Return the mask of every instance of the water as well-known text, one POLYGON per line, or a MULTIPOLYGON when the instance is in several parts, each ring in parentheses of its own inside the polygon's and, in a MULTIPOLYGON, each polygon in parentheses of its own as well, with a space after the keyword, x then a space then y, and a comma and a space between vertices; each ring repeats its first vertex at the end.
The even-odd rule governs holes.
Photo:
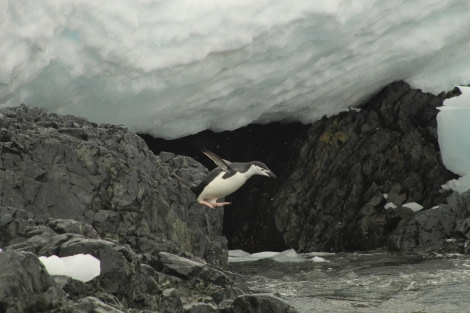
POLYGON ((258 293, 272 293, 290 304, 302 313, 323 312, 405 312, 409 313, 452 312, 470 312, 470 256, 460 255, 400 255, 382 252, 372 253, 341 253, 316 256, 312 254, 298 255, 290 261, 281 262, 268 258, 251 261, 231 259, 231 270, 244 276, 252 291, 258 293))

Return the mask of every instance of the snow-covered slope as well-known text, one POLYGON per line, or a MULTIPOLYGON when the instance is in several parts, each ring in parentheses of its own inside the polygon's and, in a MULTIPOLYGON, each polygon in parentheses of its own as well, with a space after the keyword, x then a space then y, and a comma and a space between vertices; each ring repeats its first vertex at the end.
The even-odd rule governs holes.
POLYGON ((365 0, 361 1, 245 0, 120 0, 108 1, 80 0, 62 1, 6 0, 0 2, 0 106, 15 106, 23 102, 30 105, 45 107, 51 112, 65 113, 86 117, 93 121, 123 124, 136 131, 148 132, 157 137, 174 138, 209 128, 216 130, 234 129, 254 121, 263 122, 286 120, 314 121, 324 115, 337 112, 357 103, 393 80, 405 80, 413 86, 434 92, 439 92, 470 81, 470 2, 459 0, 365 0))

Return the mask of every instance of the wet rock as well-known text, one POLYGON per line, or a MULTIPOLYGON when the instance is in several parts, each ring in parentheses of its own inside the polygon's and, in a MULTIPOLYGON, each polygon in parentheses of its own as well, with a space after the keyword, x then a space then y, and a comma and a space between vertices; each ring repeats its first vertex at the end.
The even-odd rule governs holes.
POLYGON ((175 274, 184 278, 188 278, 197 274, 203 270, 205 266, 201 263, 190 260, 179 256, 164 252, 160 252, 159 255, 160 260, 167 271, 175 274))
POLYGON ((89 284, 83 282, 72 278, 67 276, 58 275, 56 276, 52 276, 57 286, 65 292, 70 300, 77 300, 89 294, 89 284))
POLYGON ((224 272, 220 270, 199 262, 163 252, 159 252, 159 270, 163 273, 181 278, 190 285, 194 284, 196 288, 201 290, 201 294, 208 295, 205 302, 210 302, 214 304, 219 304, 225 299, 231 299, 242 294, 249 292, 245 283, 241 280, 239 276, 229 272, 224 272))
POLYGON ((168 313, 172 312, 179 313, 183 313, 183 305, 181 299, 181 295, 176 288, 169 288, 165 290, 164 289, 161 296, 159 300, 159 306, 161 310, 162 313, 168 313))
MULTIPOLYGON (((105 239, 86 238, 81 235, 72 233, 56 233, 45 225, 30 225, 26 233, 32 235, 22 242, 9 245, 4 252, 0 252, 0 265, 8 264, 0 276, 1 282, 5 288, 3 307, 14 312, 39 312, 45 307, 63 312, 88 312, 94 309, 98 312, 106 309, 126 312, 130 309, 137 309, 162 312, 184 312, 183 306, 196 312, 198 308, 191 309, 191 303, 205 302, 210 307, 216 307, 221 301, 234 298, 248 291, 246 285, 234 274, 217 269, 208 264, 163 252, 157 255, 138 253, 128 245, 105 239), (91 254, 100 260, 101 274, 90 281, 85 283, 61 276, 50 277, 36 256, 45 255, 53 255, 68 256, 78 254, 91 254), (24 296, 31 298, 31 302, 23 305, 14 291, 22 288, 24 296), (30 252, 18 252, 25 249, 30 252)), ((55 221, 47 220, 48 225, 56 225, 55 221)))
POLYGON ((83 222, 78 221, 69 219, 52 219, 48 221, 48 225, 51 229, 57 233, 72 233, 81 235, 87 238, 99 239, 99 236, 95 229, 90 225, 83 222))
POLYGON ((61 313, 86 313, 90 312, 103 313, 124 313, 125 311, 120 310, 112 306, 102 302, 101 300, 93 296, 89 296, 81 299, 74 303, 62 307, 54 312, 61 313))
POLYGON ((184 307, 184 313, 216 313, 218 308, 215 306, 211 304, 205 303, 192 303, 185 306, 184 307))
POLYGON ((434 208, 418 212, 410 218, 403 221, 389 238, 389 248, 405 252, 417 252, 415 251, 448 253, 455 252, 467 254, 470 241, 470 192, 466 192, 462 194, 454 193, 447 199, 445 203, 439 205, 434 208))
POLYGON ((239 297, 235 299, 231 307, 227 308, 222 311, 224 313, 263 313, 267 312, 272 313, 294 313, 299 312, 278 298, 269 295, 257 294, 253 295, 244 295, 239 297))
POLYGON ((47 272, 37 256, 29 252, 24 252, 7 249, 0 253, 0 312, 42 312, 60 304, 60 300, 65 296, 64 292, 56 286, 55 282, 47 272))

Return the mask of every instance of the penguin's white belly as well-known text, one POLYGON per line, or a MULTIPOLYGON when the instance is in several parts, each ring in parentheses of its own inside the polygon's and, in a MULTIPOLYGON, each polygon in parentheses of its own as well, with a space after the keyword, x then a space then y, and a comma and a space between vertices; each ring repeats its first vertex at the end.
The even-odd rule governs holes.
POLYGON ((214 201, 218 199, 226 196, 232 193, 238 189, 247 181, 247 177, 241 173, 237 173, 234 175, 226 179, 222 178, 225 174, 225 172, 221 172, 218 176, 205 187, 198 198, 199 201, 205 199, 211 202, 216 202, 214 201))

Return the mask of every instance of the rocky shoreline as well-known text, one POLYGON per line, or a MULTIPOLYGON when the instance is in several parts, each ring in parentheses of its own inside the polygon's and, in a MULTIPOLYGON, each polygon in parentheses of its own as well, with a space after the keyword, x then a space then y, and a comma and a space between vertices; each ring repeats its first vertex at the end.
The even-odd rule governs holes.
MULTIPOLYGON (((224 214, 223 207, 212 210, 198 204, 189 188, 207 173, 207 169, 193 158, 163 151, 154 154, 141 137, 120 126, 96 124, 75 116, 62 116, 24 105, 0 109, 0 249, 0 312, 218 312, 222 313, 255 312, 297 312, 292 308, 272 295, 252 294, 241 277, 230 271, 227 262, 228 246, 250 250, 295 248, 298 252, 364 250, 386 247, 401 252, 466 252, 470 237, 470 193, 454 194, 440 190, 440 185, 455 176, 442 166, 437 140, 435 114, 446 95, 433 96, 414 89, 399 81, 388 86, 360 108, 323 119, 316 124, 292 128, 292 139, 284 132, 284 143, 240 134, 241 142, 231 141, 228 149, 223 140, 211 140, 219 146, 205 146, 225 157, 234 152, 234 160, 263 159, 280 177, 275 183, 256 181, 234 195, 224 214), (86 283, 62 276, 50 276, 37 257, 54 255, 66 256, 81 253, 90 254, 101 260, 101 275, 86 283), (417 213, 405 206, 410 202, 420 203, 425 208, 417 213), (275 144, 283 144, 289 148, 281 151, 275 144), (237 159, 237 151, 243 151, 242 159, 237 159), (246 149, 236 149, 243 143, 246 149)), ((236 130, 229 136, 238 137, 236 130)))
POLYGON ((0 254, 0 312, 261 312, 256 307, 266 303, 276 310, 269 312, 295 312, 278 299, 264 295, 250 295, 245 284, 237 275, 227 271, 227 242, 221 232, 223 213, 222 209, 208 210, 198 205, 186 183, 202 178, 208 170, 191 158, 167 153, 154 156, 141 138, 122 127, 110 125, 98 125, 76 117, 48 114, 44 110, 23 106, 0 109, 0 246, 3 250, 0 254), (86 284, 67 277, 49 276, 37 256, 68 256, 80 253, 90 254, 101 260, 101 274, 86 284))

